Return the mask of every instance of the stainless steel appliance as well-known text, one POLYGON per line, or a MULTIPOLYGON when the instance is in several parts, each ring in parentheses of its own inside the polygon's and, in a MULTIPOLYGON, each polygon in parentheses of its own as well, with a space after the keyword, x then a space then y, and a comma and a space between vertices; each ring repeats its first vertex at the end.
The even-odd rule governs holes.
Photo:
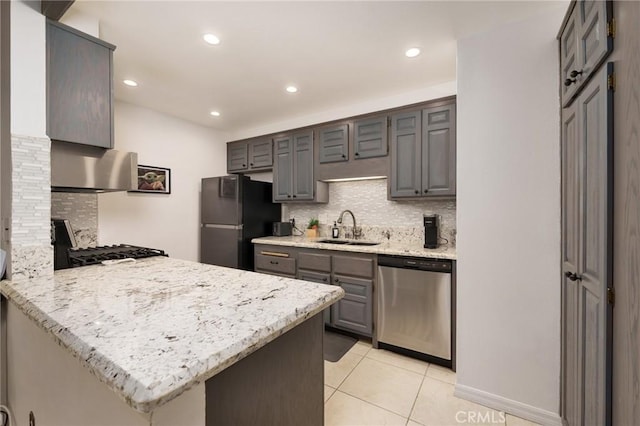
POLYGON ((379 275, 377 317, 377 346, 393 350, 398 349, 407 351, 411 354, 448 367, 453 367, 454 351, 451 343, 454 342, 453 311, 452 301, 456 283, 452 280, 453 265, 451 260, 400 257, 394 256, 378 256, 378 268, 379 275))
POLYGON ((200 261, 204 263, 248 270, 253 270, 254 262, 253 245, 250 241, 254 238, 271 235, 273 222, 281 221, 281 206, 272 202, 272 184, 267 182, 253 181, 242 174, 202 179, 201 206, 201 230, 200 261))
POLYGON ((69 265, 72 267, 86 266, 101 263, 105 261, 120 261, 126 259, 138 259, 157 256, 169 256, 162 250, 123 244, 118 245, 83 248, 76 248, 68 250, 69 265))

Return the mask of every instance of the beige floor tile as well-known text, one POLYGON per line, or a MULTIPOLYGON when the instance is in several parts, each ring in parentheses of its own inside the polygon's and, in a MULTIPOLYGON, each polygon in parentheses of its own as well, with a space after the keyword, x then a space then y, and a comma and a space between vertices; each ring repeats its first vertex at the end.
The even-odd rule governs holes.
POLYGON ((324 402, 326 403, 327 401, 335 391, 336 389, 326 385, 324 385, 324 402))
POLYGON ((425 377, 412 412, 410 418, 425 425, 437 425, 442 426, 466 424, 500 426, 505 426, 505 414, 488 408, 453 396, 453 385, 429 377, 425 377))
POLYGON ((536 423, 508 414, 506 416, 506 426, 541 426, 537 423, 536 423))
POLYGON ((361 355, 366 355, 372 347, 370 342, 360 340, 360 341, 356 342, 352 348, 348 351, 350 352, 361 355))
POLYGON ((347 352, 339 361, 334 363, 327 361, 324 362, 324 379, 325 384, 337 389, 344 380, 353 370, 358 363, 362 360, 363 356, 347 352))
POLYGON ((431 364, 427 370, 426 376, 429 377, 452 384, 456 384, 456 373, 450 369, 440 366, 431 364))
POLYGON ((412 420, 410 420, 407 422, 407 426, 425 426, 420 424, 412 420))
POLYGON ((409 416, 413 404, 420 388, 423 376, 417 373, 365 357, 347 378, 338 389, 339 390, 405 417, 409 416))
POLYGON ((406 425, 406 419, 398 415, 339 391, 336 391, 325 405, 325 426, 352 426, 356 425, 361 426, 395 425, 402 426, 406 425))
POLYGON ((399 367, 405 369, 424 375, 429 365, 427 362, 412 358, 389 351, 385 350, 375 349, 372 348, 366 355, 366 357, 372 359, 399 367))

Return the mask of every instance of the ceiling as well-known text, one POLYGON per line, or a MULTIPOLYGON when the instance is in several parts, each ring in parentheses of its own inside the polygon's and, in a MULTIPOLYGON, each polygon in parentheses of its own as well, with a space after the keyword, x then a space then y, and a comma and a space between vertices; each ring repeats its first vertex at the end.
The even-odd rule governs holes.
POLYGON ((117 46, 114 56, 115 98, 211 127, 231 132, 361 102, 401 94, 456 79, 456 40, 507 22, 519 20, 567 2, 547 1, 486 2, 432 1, 321 2, 165 1, 104 1, 76 0, 69 12, 98 21, 101 38, 117 46), (208 45, 202 38, 205 33, 213 33, 221 39, 220 45, 208 45), (418 57, 408 58, 403 54, 409 47, 419 47, 422 52, 418 57), (121 83, 125 78, 139 82, 138 87, 130 88, 121 83), (285 92, 287 85, 296 85, 300 90, 294 94, 285 92), (219 118, 209 115, 214 110, 221 112, 219 118))

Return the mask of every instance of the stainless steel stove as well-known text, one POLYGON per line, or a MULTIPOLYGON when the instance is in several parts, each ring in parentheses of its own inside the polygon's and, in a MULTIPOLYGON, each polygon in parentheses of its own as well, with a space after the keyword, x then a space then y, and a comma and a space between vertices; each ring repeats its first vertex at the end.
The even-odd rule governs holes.
POLYGON ((119 245, 103 246, 82 249, 72 248, 68 250, 69 267, 75 267, 92 265, 101 263, 107 261, 130 259, 138 259, 156 256, 169 256, 162 250, 149 248, 123 244, 119 245))

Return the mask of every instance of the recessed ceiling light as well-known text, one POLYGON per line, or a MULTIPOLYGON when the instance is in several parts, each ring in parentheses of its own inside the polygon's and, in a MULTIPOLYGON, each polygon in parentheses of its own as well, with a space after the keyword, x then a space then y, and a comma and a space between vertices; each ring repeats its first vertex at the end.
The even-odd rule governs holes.
POLYGON ((418 48, 409 48, 405 53, 406 56, 412 58, 418 56, 420 53, 420 49, 418 48))
POLYGON ((204 40, 208 43, 212 45, 216 45, 220 43, 220 39, 216 36, 212 34, 205 34, 203 37, 204 40))
POLYGON ((286 89, 287 92, 292 93, 296 93, 298 90, 298 88, 294 86, 288 86, 286 89))
POLYGON ((211 116, 215 116, 216 117, 220 116, 220 112, 216 111, 211 111, 210 114, 211 116))
POLYGON ((122 81, 124 82, 123 83, 128 86, 133 87, 139 86, 138 85, 138 83, 136 81, 127 79, 122 81))

